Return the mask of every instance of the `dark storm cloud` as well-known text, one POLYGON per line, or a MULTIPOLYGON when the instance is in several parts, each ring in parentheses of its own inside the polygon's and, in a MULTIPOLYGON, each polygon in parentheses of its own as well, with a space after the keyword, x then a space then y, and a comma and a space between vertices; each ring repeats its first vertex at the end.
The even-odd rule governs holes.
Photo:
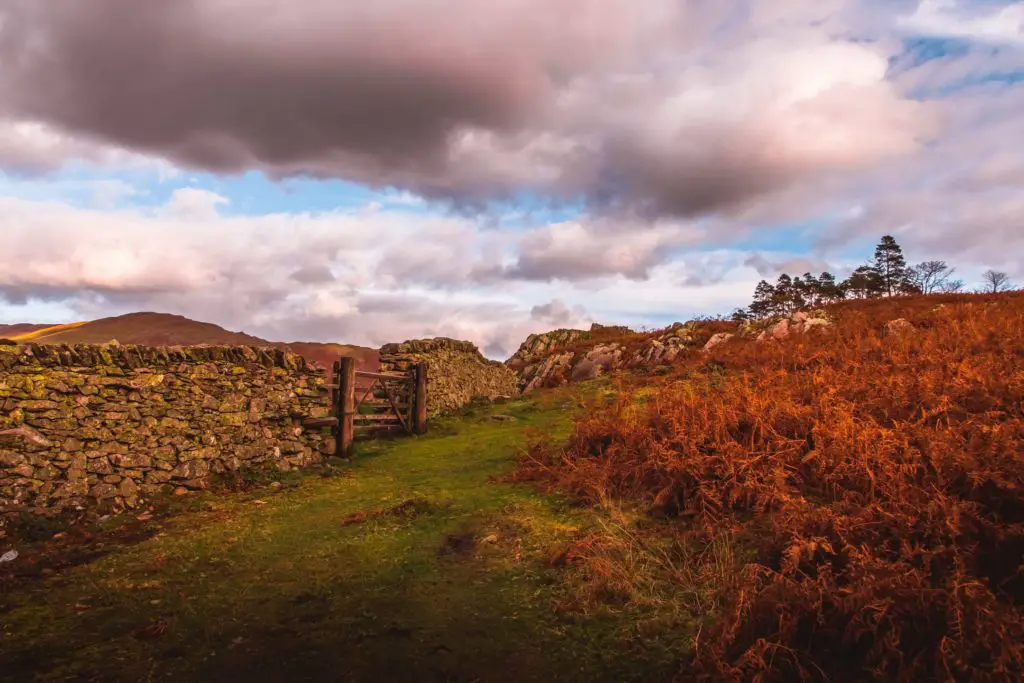
POLYGON ((594 211, 614 206, 649 215, 695 215, 744 204, 823 169, 855 167, 914 148, 923 125, 920 105, 901 99, 884 83, 885 55, 806 25, 853 5, 844 1, 779 0, 779 9, 751 11, 738 25, 731 9, 744 3, 602 0, 504 0, 476 5, 454 0, 378 0, 372 3, 319 0, 182 0, 154 2, 135 0, 1 0, 0 5, 0 120, 40 123, 63 137, 32 148, 18 135, 0 137, 0 163, 10 167, 57 165, 67 158, 95 156, 90 145, 105 144, 220 173, 259 169, 276 176, 303 175, 338 177, 379 186, 393 186, 471 206, 527 188, 554 200, 584 199, 594 211), (771 34, 793 37, 786 42, 764 39, 771 34))

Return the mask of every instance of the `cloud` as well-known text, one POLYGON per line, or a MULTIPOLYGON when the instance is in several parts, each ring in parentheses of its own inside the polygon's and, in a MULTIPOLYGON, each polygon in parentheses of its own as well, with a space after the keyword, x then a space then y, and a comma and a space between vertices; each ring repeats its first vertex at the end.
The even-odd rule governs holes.
POLYGON ((544 292, 496 278, 488 285, 473 284, 474 272, 485 264, 489 234, 476 228, 470 219, 395 210, 367 213, 361 211, 228 217, 213 210, 222 198, 212 193, 185 187, 174 192, 164 206, 115 210, 77 207, 66 203, 0 196, 0 300, 19 308, 43 303, 64 306, 75 319, 89 319, 140 310, 172 312, 279 340, 341 341, 375 346, 408 338, 437 335, 471 339, 497 356, 507 356, 527 334, 550 328, 554 322, 574 321, 586 316, 581 305, 537 304, 544 292), (468 253, 459 283, 453 275, 441 277, 447 260, 425 277, 393 277, 394 268, 420 240, 425 247, 450 243, 468 253))
POLYGON ((856 169, 913 152, 935 132, 930 107, 905 97, 886 80, 888 47, 858 39, 862 5, 852 0, 778 0, 770 7, 733 0, 716 3, 670 0, 506 0, 468 5, 454 0, 381 0, 377 2, 189 0, 179 2, 7 0, 0 42, 0 118, 50 130, 61 142, 35 146, 32 153, 0 146, 0 160, 9 165, 43 167, 99 152, 79 146, 100 144, 219 173, 259 169, 271 174, 340 177, 381 187, 396 186, 424 196, 471 204, 528 190, 562 201, 586 200, 595 211, 613 208, 648 215, 690 216, 742 207, 818 173, 856 169))
POLYGON ((0 194, 25 199, 47 200, 60 199, 79 203, 102 209, 114 209, 126 200, 145 194, 142 189, 120 178, 98 178, 80 179, 70 178, 36 177, 31 179, 6 177, 0 172, 0 194))
POLYGON ((182 219, 208 220, 215 218, 219 215, 219 206, 230 204, 230 200, 214 192, 197 188, 182 188, 174 190, 165 208, 166 212, 172 217, 182 219))
POLYGON ((835 271, 835 267, 828 262, 812 258, 792 256, 774 259, 769 259, 759 253, 755 253, 743 261, 744 265, 754 269, 763 278, 773 278, 784 273, 794 276, 809 272, 816 276, 824 272, 829 272, 834 275, 838 275, 835 271))
POLYGON ((7 168, 27 173, 38 173, 52 168, 56 161, 75 158, 84 158, 90 160, 97 160, 100 154, 97 148, 75 139, 70 135, 59 133, 50 127, 35 121, 0 121, 0 157, 7 168))
POLYGON ((923 59, 913 51, 909 51, 896 60, 891 77, 894 83, 903 91, 918 97, 939 98, 955 94, 963 89, 988 83, 1007 84, 1022 80, 1024 72, 1024 49, 999 47, 975 43, 965 43, 958 48, 928 59, 923 59))
POLYGON ((653 267, 647 280, 619 280, 584 299, 587 309, 594 320, 604 323, 626 324, 633 328, 663 326, 675 321, 685 321, 696 315, 727 314, 736 307, 748 304, 758 279, 752 271, 743 266, 743 261, 750 253, 735 249, 723 249, 673 260, 653 267), (711 265, 713 272, 706 271, 711 265))
MULTIPOLYGON (((825 206, 857 208, 818 232, 819 247, 830 250, 849 243, 876 239, 883 234, 893 234, 903 244, 908 260, 945 259, 965 273, 975 266, 990 266, 1024 275, 1024 208, 1019 189, 1024 180, 1024 155, 1012 144, 1024 106, 1024 87, 995 83, 981 82, 952 91, 936 102, 945 122, 943 137, 924 151, 820 194, 816 200, 825 206)), ((964 69, 974 68, 975 55, 969 53, 958 59, 945 60, 951 71, 932 71, 936 84, 947 78, 959 81, 964 69), (960 58, 970 63, 964 68, 956 64, 960 58)), ((803 204, 805 212, 814 205, 803 204)))
MULTIPOLYGON (((4 108, 0 105, 0 167, 23 175, 39 177, 68 161, 83 161, 99 167, 154 171, 162 181, 178 176, 179 172, 169 161, 151 155, 136 153, 111 143, 94 140, 87 135, 75 135, 64 131, 59 127, 40 121, 15 118, 4 118, 4 108)), ((3 80, 4 68, 0 65, 0 84, 3 80)), ((0 46, 4 39, 3 30, 0 26, 0 46)))
POLYGON ((586 311, 582 306, 576 306, 571 309, 562 301, 558 299, 554 299, 547 303, 534 306, 530 312, 530 319, 555 327, 568 327, 583 324, 588 318, 586 311))
POLYGON ((335 339, 370 344, 432 334, 468 337, 496 356, 512 350, 527 333, 594 319, 637 326, 694 313, 720 313, 747 302, 758 277, 844 269, 884 232, 896 235, 911 261, 945 257, 963 273, 990 266, 1024 277, 1023 155, 1014 144, 1024 103, 1024 45, 1013 31, 1021 3, 917 2, 913 0, 649 0, 504 0, 469 4, 446 0, 382 0, 372 3, 319 0, 180 0, 176 2, 0 0, 0 167, 10 173, 0 179, 0 297, 18 308, 39 304, 83 318, 141 309, 170 310, 278 339, 335 339), (306 213, 297 198, 244 197, 244 183, 208 183, 203 173, 159 207, 140 208, 170 188, 128 184, 140 167, 164 182, 191 168, 225 174, 255 169, 308 190, 312 178, 346 178, 381 190, 358 211, 306 213), (266 215, 244 215, 243 207, 279 205, 266 215), (472 212, 493 199, 510 200, 482 215, 472 212))
MULTIPOLYGON (((481 280, 478 273, 496 267, 487 245, 495 233, 466 218, 395 210, 366 213, 358 210, 308 214, 230 215, 210 214, 201 219, 169 210, 183 196, 174 192, 164 206, 115 210, 77 207, 61 202, 0 197, 0 298, 29 312, 40 302, 67 310, 66 319, 91 319, 143 309, 176 313, 276 340, 340 341, 373 346, 409 338, 440 336, 470 339, 495 358, 507 358, 529 334, 562 327, 587 327, 592 322, 646 324, 667 315, 680 320, 695 312, 715 312, 744 301, 752 287, 742 268, 743 252, 685 254, 677 258, 655 259, 645 278, 605 277, 590 281, 566 278, 555 292, 546 282, 519 278, 498 267, 490 279, 481 280), (466 254, 466 261, 445 278, 440 267, 429 277, 394 278, 393 265, 409 255, 408 245, 450 245, 466 254)), ((639 240, 655 244, 682 241, 694 227, 667 221, 639 240)), ((589 234, 603 245, 614 245, 619 234, 614 227, 595 220, 586 224, 589 234)), ((518 243, 512 240, 498 257, 516 256, 518 243)), ((554 225, 535 228, 526 234, 541 233, 554 225)), ((440 251, 440 264, 450 263, 440 251)))
MULTIPOLYGON (((272 215, 249 218, 224 218, 212 215, 201 218, 180 211, 183 194, 176 193, 169 204, 149 213, 135 208, 112 211, 78 208, 59 202, 32 201, 0 196, 3 228, 0 232, 0 286, 44 296, 46 292, 91 293, 126 303, 130 297, 185 300, 194 295, 236 300, 243 308, 266 302, 275 288, 288 295, 283 285, 297 269, 320 267, 324 259, 365 248, 370 241, 356 230, 362 224, 350 215, 272 215), (289 230, 300 232, 301 239, 294 239, 289 230)), ((359 282, 361 275, 358 268, 341 265, 342 281, 359 282)))
POLYGON ((394 244, 382 257, 376 266, 376 276, 393 286, 423 285, 444 288, 462 287, 470 283, 485 284, 500 278, 502 257, 512 238, 508 234, 494 232, 483 232, 473 221, 429 216, 417 219, 415 238, 394 244))
POLYGON ((556 223, 532 229, 518 239, 516 261, 504 269, 503 277, 539 281, 577 281, 616 276, 637 279, 646 279, 652 267, 671 258, 673 250, 686 244, 696 244, 705 232, 691 224, 674 221, 659 221, 649 224, 625 217, 619 220, 584 217, 580 220, 556 223))
POLYGON ((308 265, 300 268, 291 274, 290 278, 301 284, 319 284, 331 282, 335 280, 334 274, 328 266, 324 265, 308 265))
POLYGON ((898 25, 921 33, 942 36, 966 38, 997 43, 1024 43, 1024 2, 1001 3, 973 3, 962 0, 923 0, 913 14, 899 18, 898 25))

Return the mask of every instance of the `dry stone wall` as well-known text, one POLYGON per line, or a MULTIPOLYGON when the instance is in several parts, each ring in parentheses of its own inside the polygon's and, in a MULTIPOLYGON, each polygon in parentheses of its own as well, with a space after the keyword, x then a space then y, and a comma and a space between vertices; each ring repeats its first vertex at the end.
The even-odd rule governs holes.
POLYGON ((472 342, 441 338, 408 341, 398 344, 388 344, 381 348, 381 372, 407 372, 420 362, 429 363, 427 390, 428 417, 449 413, 477 398, 493 399, 506 396, 510 397, 518 394, 517 375, 502 363, 486 359, 472 342))
POLYGON ((298 356, 272 348, 240 347, 147 347, 106 345, 22 346, 0 345, 0 511, 18 509, 45 512, 75 506, 133 507, 153 493, 178 487, 197 489, 208 486, 212 476, 248 465, 286 470, 318 462, 333 446, 328 430, 302 428, 302 418, 327 416, 330 408, 322 373, 298 356))

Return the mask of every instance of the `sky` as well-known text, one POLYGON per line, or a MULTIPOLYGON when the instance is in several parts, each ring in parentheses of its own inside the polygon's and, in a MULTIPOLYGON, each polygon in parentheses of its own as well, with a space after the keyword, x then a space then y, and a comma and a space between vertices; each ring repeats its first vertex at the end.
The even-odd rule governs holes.
POLYGON ((529 333, 596 322, 654 328, 747 305, 758 279, 828 270, 842 277, 867 258, 881 234, 894 234, 910 261, 945 259, 971 287, 988 267, 1024 277, 1024 2, 969 0, 502 0, 470 4, 457 0, 176 0, 0 0, 0 322, 68 322, 138 311, 173 312, 273 340, 337 341, 371 346, 416 337, 448 336, 474 341, 489 357, 507 358, 529 333))

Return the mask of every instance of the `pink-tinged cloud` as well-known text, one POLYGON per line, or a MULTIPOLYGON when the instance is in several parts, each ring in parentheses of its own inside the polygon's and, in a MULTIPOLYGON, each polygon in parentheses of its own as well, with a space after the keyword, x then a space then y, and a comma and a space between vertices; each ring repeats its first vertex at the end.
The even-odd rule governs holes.
POLYGON ((408 189, 432 197, 473 203, 527 188, 556 199, 586 198, 593 207, 682 216, 744 207, 757 199, 824 172, 862 168, 913 151, 936 130, 930 106, 910 100, 886 81, 887 47, 853 40, 860 4, 851 0, 773 0, 772 5, 734 0, 496 0, 476 4, 453 0, 295 1, 177 0, 168 3, 133 0, 4 0, 0 5, 0 164, 39 166, 86 154, 69 143, 34 148, 31 160, 17 144, 3 145, 3 122, 32 122, 82 145, 104 144, 220 173, 258 168, 274 175, 307 174, 408 189))
MULTIPOLYGON (((581 306, 564 307, 559 304, 532 310, 538 301, 551 301, 549 292, 523 291, 516 283, 493 281, 490 286, 468 287, 475 282, 472 268, 499 270, 499 254, 489 251, 487 234, 478 232, 469 219, 396 212, 344 212, 250 216, 217 215, 219 196, 188 189, 176 192, 165 205, 154 209, 84 209, 56 201, 35 201, 0 196, 0 308, 12 315, 14 308, 42 302, 66 308, 74 319, 89 319, 139 310, 171 312, 280 340, 344 341, 371 346, 425 335, 469 338, 496 357, 507 357, 528 334, 548 329, 553 321, 590 324, 581 306), (409 263, 408 243, 446 244, 467 258, 467 269, 421 271, 423 262, 409 263)), ((431 252, 445 264, 448 253, 431 252)))

